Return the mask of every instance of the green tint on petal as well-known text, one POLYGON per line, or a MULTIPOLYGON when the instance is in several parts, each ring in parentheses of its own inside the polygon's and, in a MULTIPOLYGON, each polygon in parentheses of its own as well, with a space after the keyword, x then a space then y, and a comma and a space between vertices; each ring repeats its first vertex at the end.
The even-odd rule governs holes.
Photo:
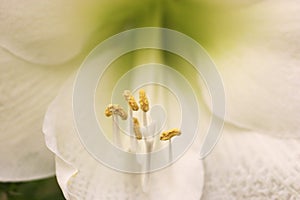
POLYGON ((262 1, 253 7, 254 10, 260 10, 261 15, 252 18, 256 25, 256 29, 261 34, 255 35, 251 34, 245 35, 244 40, 241 40, 235 48, 223 49, 223 54, 214 55, 213 58, 223 79, 227 99, 226 103, 227 113, 226 120, 238 126, 259 132, 286 138, 300 138, 300 94, 299 90, 300 84, 300 61, 299 57, 300 47, 300 19, 299 14, 300 10, 299 1, 289 2, 279 0, 275 1, 262 1))
POLYGON ((261 14, 259 10, 253 9, 253 5, 248 5, 232 6, 231 1, 224 1, 221 5, 203 1, 170 1, 164 1, 163 10, 162 26, 179 31, 191 37, 201 44, 211 55, 222 54, 219 50, 228 49, 232 48, 238 45, 240 40, 243 40, 245 35, 249 34, 254 35, 258 34, 255 27, 257 24, 251 19, 254 17, 261 14))
POLYGON ((74 17, 78 19, 77 31, 81 32, 83 31, 89 34, 87 36, 85 39, 85 46, 87 50, 90 50, 100 43, 102 41, 114 35, 126 30, 139 27, 152 26, 160 26, 162 13, 161 7, 161 3, 158 1, 154 1, 148 0, 144 1, 134 0, 125 1, 119 0, 107 0, 101 1, 89 0, 87 1, 78 1, 74 3, 74 17))
POLYGON ((74 3, 74 17, 77 23, 78 32, 84 31, 88 34, 85 42, 90 48, 96 45, 101 41, 113 35, 125 30, 141 27, 162 27, 177 30, 195 39, 211 53, 220 53, 219 48, 231 48, 237 45, 240 40, 243 40, 245 35, 254 35, 258 34, 256 29, 257 21, 253 21, 252 18, 261 15, 261 11, 254 7, 255 3, 240 4, 231 1, 218 4, 204 1, 192 1, 154 0, 139 1, 135 0, 125 1, 116 0, 108 1, 99 1, 89 0, 83 4, 79 1, 74 3))

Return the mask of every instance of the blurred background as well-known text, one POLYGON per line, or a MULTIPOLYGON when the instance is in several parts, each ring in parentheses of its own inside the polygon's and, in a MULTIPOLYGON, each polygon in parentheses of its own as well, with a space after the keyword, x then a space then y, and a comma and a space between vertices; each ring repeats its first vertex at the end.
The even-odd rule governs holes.
POLYGON ((63 200, 65 199, 57 183, 56 178, 57 177, 53 177, 51 178, 43 179, 35 181, 22 182, 6 183, 0 182, 0 200, 63 200))

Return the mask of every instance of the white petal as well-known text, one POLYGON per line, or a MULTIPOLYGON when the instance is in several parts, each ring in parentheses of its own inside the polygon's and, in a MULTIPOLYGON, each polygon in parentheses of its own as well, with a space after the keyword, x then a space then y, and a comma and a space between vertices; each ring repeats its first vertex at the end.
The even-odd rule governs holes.
POLYGON ((215 62, 219 70, 223 80, 227 99, 226 100, 227 120, 242 127, 256 130, 274 135, 285 137, 299 137, 300 119, 300 98, 299 87, 300 61, 299 57, 300 47, 300 5, 299 0, 287 2, 283 0, 249 1, 237 1, 233 0, 221 2, 217 0, 211 1, 180 1, 168 2, 165 12, 166 18, 166 26, 182 32, 197 40, 200 44, 204 46, 215 62))
POLYGON ((209 199, 295 199, 300 199, 300 166, 299 162, 300 156, 300 141, 293 139, 279 139, 266 135, 234 128, 230 127, 225 127, 223 135, 219 142, 211 154, 204 160, 206 173, 205 180, 205 187, 203 197, 204 200, 209 199))
POLYGON ((140 175, 135 175, 119 172, 111 169, 97 162, 87 151, 82 145, 75 130, 74 120, 72 112, 72 80, 70 80, 59 95, 51 105, 47 113, 44 124, 44 131, 48 147, 59 157, 56 168, 59 182, 67 199, 73 199, 124 199, 185 199, 199 199, 201 195, 203 180, 202 162, 199 159, 199 153, 191 149, 178 161, 172 166, 151 174, 150 193, 144 193, 141 186, 140 175), (77 173, 74 173, 76 169, 77 173))
MULTIPOLYGON (((75 0, 58 1, 60 0, 44 1, 30 0, 21 2, 16 0, 5 0, 0 2, 0 27, 1 31, 0 38, 0 47, 14 54, 19 57, 32 63, 42 64, 46 65, 61 64, 74 58, 81 53, 83 49, 87 50, 102 40, 125 29, 138 26, 140 22, 136 20, 132 13, 139 15, 144 15, 146 7, 140 9, 144 4, 138 1, 130 3, 118 0, 110 1, 111 0, 97 1, 91 0, 85 1, 79 0, 75 0)), ((149 21, 153 21, 152 13, 149 13, 139 19, 143 25, 155 25, 149 21)))
POLYGON ((299 57, 300 49, 300 1, 287 2, 279 0, 275 1, 262 1, 246 9, 242 9, 244 13, 252 14, 252 19, 248 22, 256 25, 246 33, 242 30, 240 36, 236 38, 237 43, 233 45, 226 44, 226 41, 219 43, 219 47, 212 54, 214 60, 218 68, 223 79, 226 96, 227 120, 242 127, 283 137, 300 137, 300 94, 299 90, 300 84, 300 61, 299 57))
POLYGON ((73 67, 78 66, 78 61, 67 64, 63 66, 57 66, 50 68, 38 65, 31 64, 16 57, 0 48, 0 89, 1 93, 0 98, 0 122, 1 126, 0 145, 0 181, 21 181, 31 179, 35 179, 49 176, 54 174, 54 162, 53 155, 46 147, 42 131, 42 123, 47 107, 51 101, 56 95, 58 89, 65 78, 73 69, 73 67))
POLYGON ((78 35, 71 20, 72 14, 69 8, 72 8, 72 2, 49 1, 45 2, 35 1, 35 0, 23 2, 16 1, 2 1, 0 5, 1 14, 0 15, 1 20, 0 24, 1 30, 0 43, 1 47, 23 59, 28 61, 47 65, 61 63, 69 60, 79 53, 83 41, 78 35))

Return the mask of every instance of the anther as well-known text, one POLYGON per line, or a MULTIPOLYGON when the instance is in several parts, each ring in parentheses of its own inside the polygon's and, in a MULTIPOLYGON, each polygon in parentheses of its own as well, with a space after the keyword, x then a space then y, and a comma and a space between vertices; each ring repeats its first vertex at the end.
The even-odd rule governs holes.
POLYGON ((139 109, 138 105, 135 100, 134 97, 129 90, 125 90, 123 94, 123 95, 128 103, 130 107, 133 111, 137 111, 139 109))
POLYGON ((181 131, 179 129, 175 128, 167 131, 164 131, 160 136, 160 140, 169 140, 173 137, 175 136, 179 136, 181 133, 181 131))
POLYGON ((133 119, 134 131, 135 135, 137 140, 141 140, 142 139, 142 135, 140 129, 140 127, 138 119, 134 117, 133 119))
POLYGON ((113 114, 116 115, 120 116, 122 120, 126 120, 127 118, 127 113, 125 111, 120 105, 116 104, 109 104, 105 110, 105 116, 109 117, 113 115, 113 114))
POLYGON ((139 92, 139 102, 141 109, 145 112, 147 112, 149 109, 149 104, 148 99, 144 90, 142 88, 139 92))

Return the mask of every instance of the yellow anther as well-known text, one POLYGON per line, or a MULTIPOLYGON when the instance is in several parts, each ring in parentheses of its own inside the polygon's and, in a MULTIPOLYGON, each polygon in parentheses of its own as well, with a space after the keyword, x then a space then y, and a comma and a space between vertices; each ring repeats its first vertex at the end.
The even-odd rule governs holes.
POLYGON ((105 110, 105 116, 109 117, 113 115, 114 114, 120 116, 122 120, 126 120, 127 118, 127 113, 125 111, 120 105, 116 104, 109 104, 105 110))
POLYGON ((181 133, 181 131, 179 129, 175 128, 167 131, 164 131, 160 136, 160 140, 169 140, 173 137, 175 136, 179 136, 181 133))
POLYGON ((139 122, 137 118, 133 117, 133 127, 135 135, 137 140, 141 140, 142 138, 142 134, 141 134, 139 122))
POLYGON ((113 113, 112 112, 110 108, 111 103, 105 110, 105 116, 108 117, 112 116, 113 113))
POLYGON ((139 102, 141 109, 145 112, 147 112, 149 109, 149 104, 148 99, 144 90, 142 88, 139 92, 139 102))
POLYGON ((139 108, 137 103, 134 98, 134 97, 129 90, 125 90, 123 94, 123 95, 128 103, 130 107, 133 111, 137 111, 139 108))

